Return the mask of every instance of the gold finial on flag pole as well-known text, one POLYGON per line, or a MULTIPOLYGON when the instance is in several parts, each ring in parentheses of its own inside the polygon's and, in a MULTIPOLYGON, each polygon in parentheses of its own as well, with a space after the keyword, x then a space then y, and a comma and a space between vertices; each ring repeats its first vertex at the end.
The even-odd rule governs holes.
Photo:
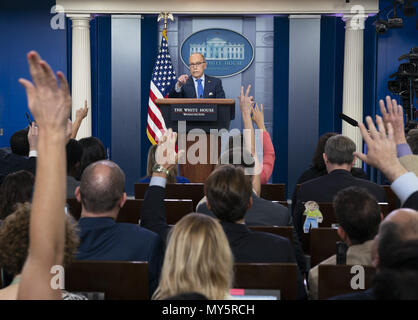
POLYGON ((163 19, 164 21, 164 28, 163 30, 167 31, 167 20, 168 20, 174 21, 174 18, 172 14, 168 12, 161 12, 158 17, 157 19, 157 23, 158 22, 163 19))

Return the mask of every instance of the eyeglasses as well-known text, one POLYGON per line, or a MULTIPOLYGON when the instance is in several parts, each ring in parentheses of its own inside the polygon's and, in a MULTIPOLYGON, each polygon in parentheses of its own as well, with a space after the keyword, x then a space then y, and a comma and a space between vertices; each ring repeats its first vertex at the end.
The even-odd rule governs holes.
POLYGON ((195 62, 197 63, 192 63, 188 65, 191 67, 198 66, 198 67, 203 64, 207 62, 195 62))

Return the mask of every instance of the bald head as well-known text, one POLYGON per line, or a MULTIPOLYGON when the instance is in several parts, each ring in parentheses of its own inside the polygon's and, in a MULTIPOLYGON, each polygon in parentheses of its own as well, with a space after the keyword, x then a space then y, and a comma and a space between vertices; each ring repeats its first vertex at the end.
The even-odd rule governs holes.
POLYGON ((386 267, 395 264, 393 263, 403 258, 400 257, 402 250, 410 241, 418 241, 418 212, 411 209, 399 209, 390 213, 383 221, 380 226, 378 236, 376 240, 378 241, 378 263, 379 267, 386 267))
POLYGON ((391 212, 384 220, 381 226, 381 230, 386 228, 385 224, 392 224, 398 229, 399 233, 400 240, 404 241, 418 239, 418 213, 416 210, 403 208, 391 212))
POLYGON ((83 207, 88 211, 94 213, 100 213, 107 212, 113 209, 117 206, 124 194, 125 180, 125 176, 123 172, 117 164, 111 161, 103 160, 94 163, 88 166, 83 172, 80 185, 80 194, 83 207))

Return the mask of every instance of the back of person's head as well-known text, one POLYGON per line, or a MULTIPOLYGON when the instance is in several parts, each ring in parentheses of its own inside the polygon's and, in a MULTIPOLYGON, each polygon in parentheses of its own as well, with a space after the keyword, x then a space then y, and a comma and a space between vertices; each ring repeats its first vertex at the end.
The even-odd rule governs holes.
POLYGON ((19 155, 24 156, 28 156, 29 154, 29 150, 30 148, 28 138, 28 129, 23 129, 16 132, 11 136, 10 141, 10 146, 13 153, 19 155))
POLYGON ((67 164, 67 174, 72 174, 73 176, 78 177, 80 173, 79 172, 80 170, 81 160, 83 153, 83 147, 80 142, 74 139, 70 139, 66 146, 67 164))
POLYGON ((171 231, 164 259, 159 285, 154 294, 152 299, 163 299, 184 293, 194 292, 199 293, 210 299, 225 299, 232 285, 233 275, 233 256, 228 241, 221 225, 214 219, 206 215, 192 213, 185 216, 177 223, 171 231))
POLYGON ((339 165, 346 164, 350 164, 354 161, 354 156, 353 154, 356 150, 356 146, 354 142, 349 138, 345 136, 341 135, 337 135, 330 137, 327 141, 325 145, 324 151, 330 163, 339 165))
POLYGON ((380 221, 381 223, 381 214, 380 207, 375 197, 369 193, 366 189, 359 187, 348 187, 338 192, 334 198, 333 203, 334 208, 338 223, 348 236, 352 244, 359 244, 369 240, 372 240, 378 232, 380 221))
POLYGON ((103 160, 92 163, 85 169, 82 175, 80 185, 80 193, 82 205, 88 212, 95 213, 100 213, 107 212, 113 209, 117 206, 125 191, 125 176, 123 172, 117 164, 108 160, 103 160))
POLYGON ((245 214, 249 207, 252 195, 252 185, 251 176, 245 175, 242 167, 236 167, 232 165, 223 165, 218 167, 210 174, 205 183, 205 194, 211 210, 219 220, 227 222, 236 222, 244 218, 245 214))
POLYGON ((312 166, 321 171, 326 169, 325 163, 323 158, 323 154, 325 150, 325 145, 328 139, 333 136, 337 135, 337 133, 332 132, 328 132, 321 136, 318 141, 312 160, 312 166))
POLYGON ((401 243, 397 243, 396 246, 392 245, 388 248, 380 248, 385 251, 380 253, 384 255, 384 260, 380 263, 378 271, 373 281, 373 290, 377 299, 382 300, 418 300, 418 239, 416 240, 408 240, 401 243))
MULTIPOLYGON (((4 220, 0 228, 0 265, 8 272, 15 275, 21 273, 28 254, 29 244, 29 228, 31 207, 29 203, 19 204, 16 210, 4 220)), ((64 260, 64 266, 68 265, 71 261, 75 254, 79 243, 79 239, 77 233, 77 225, 72 217, 65 215, 66 217, 64 260)))
POLYGON ((390 266, 392 264, 393 250, 402 248, 407 241, 413 241, 418 240, 418 212, 411 209, 399 209, 390 213, 383 221, 380 226, 378 236, 378 254, 379 258, 378 267, 390 266))
POLYGON ((34 177, 32 173, 28 171, 23 170, 11 173, 5 177, 0 187, 0 219, 4 219, 14 211, 17 203, 30 202, 32 197, 34 185, 34 177))
POLYGON ((408 133, 407 137, 406 138, 409 145, 413 154, 417 155, 418 153, 418 129, 411 129, 408 133))
POLYGON ((84 169, 92 163, 97 161, 106 159, 106 151, 102 142, 98 138, 94 137, 88 137, 79 140, 79 142, 83 148, 83 152, 81 160, 81 173, 83 173, 84 169))
MULTIPOLYGON (((149 178, 153 174, 152 170, 155 164, 156 164, 156 160, 155 153, 158 146, 159 145, 152 145, 149 149, 148 153, 147 162, 147 175, 149 178)), ((176 183, 177 179, 177 166, 173 166, 169 171, 169 173, 167 176, 167 183, 176 183)))
POLYGON ((217 164, 215 168, 217 168, 227 164, 237 167, 241 167, 245 169, 251 173, 251 169, 254 169, 255 165, 255 161, 254 158, 248 150, 244 148, 238 147, 227 149, 220 155, 217 164))

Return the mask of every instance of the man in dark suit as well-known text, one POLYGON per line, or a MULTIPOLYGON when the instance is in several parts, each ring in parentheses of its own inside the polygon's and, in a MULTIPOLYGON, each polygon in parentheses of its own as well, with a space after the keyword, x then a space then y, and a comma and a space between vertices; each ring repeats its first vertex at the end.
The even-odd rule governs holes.
POLYGON ((37 146, 38 138, 38 129, 34 122, 31 127, 15 132, 10 139, 10 149, 6 148, 0 149, 0 183, 3 181, 4 177, 11 173, 21 170, 27 170, 34 174, 36 170, 37 146))
POLYGON ((356 149, 355 143, 350 139, 342 135, 337 135, 328 139, 325 147, 324 160, 327 168, 328 174, 324 176, 308 181, 302 184, 299 189, 296 196, 296 203, 292 204, 293 214, 295 225, 301 239, 302 233, 304 205, 303 203, 308 201, 325 202, 332 202, 335 195, 341 190, 351 186, 363 187, 375 197, 378 202, 386 202, 386 197, 384 189, 380 186, 372 182, 363 179, 355 178, 350 171, 354 164, 355 159, 353 154, 356 149))
MULTIPOLYGON (((253 190, 252 193, 252 206, 246 210, 244 218, 246 226, 294 226, 291 214, 287 207, 264 199, 258 196, 253 190)), ((250 169, 250 170, 254 168, 255 163, 253 160, 246 163, 245 159, 253 159, 251 153, 242 148, 231 148, 222 153, 219 159, 218 163, 235 165, 237 167, 242 167, 250 169)), ((293 227, 293 245, 297 262, 302 273, 307 273, 308 271, 303 251, 295 229, 293 227)), ((209 215, 216 218, 216 215, 208 208, 206 196, 199 203, 196 209, 197 212, 209 215)), ((256 183, 255 176, 247 176, 252 179, 253 189, 258 189, 260 187, 254 187, 254 183, 256 183)))
POLYGON ((200 53, 193 53, 189 58, 189 64, 191 76, 184 74, 179 77, 177 83, 171 90, 169 94, 169 98, 225 98, 225 93, 222 86, 222 81, 219 79, 205 75, 204 71, 207 65, 204 56, 200 53))
POLYGON ((84 260, 141 261, 148 261, 149 287, 150 297, 157 286, 163 257, 163 248, 161 238, 156 234, 135 224, 121 223, 116 223, 117 216, 126 201, 125 184, 125 175, 118 165, 111 161, 104 160, 93 163, 84 170, 79 187, 75 189, 75 196, 82 206, 81 217, 78 222, 80 233, 80 245, 75 259, 84 260))
MULTIPOLYGON (((223 165, 212 172, 205 184, 205 189, 208 207, 220 221, 227 237, 236 262, 279 262, 296 263, 294 251, 288 239, 272 234, 261 232, 253 232, 245 225, 244 220, 245 213, 252 204, 252 186, 251 177, 244 174, 243 168, 227 165, 223 165)), ((170 228, 166 222, 164 203, 166 177, 167 171, 176 163, 172 160, 173 164, 161 163, 153 168, 153 173, 149 188, 146 192, 141 210, 141 226, 149 229, 160 234, 161 238, 166 239, 170 228)), ((166 154, 175 154, 174 148, 176 143, 169 143, 177 138, 170 129, 166 132, 168 149, 166 154)), ((300 272, 298 272, 298 296, 302 299, 307 297, 300 272)), ((162 152, 163 147, 159 147, 155 153, 162 152)))

